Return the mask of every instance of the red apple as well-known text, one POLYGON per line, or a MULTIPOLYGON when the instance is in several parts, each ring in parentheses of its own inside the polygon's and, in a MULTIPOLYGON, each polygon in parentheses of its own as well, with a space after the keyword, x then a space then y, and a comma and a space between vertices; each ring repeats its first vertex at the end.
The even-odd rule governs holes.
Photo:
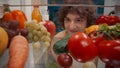
POLYGON ((51 36, 51 38, 53 38, 56 32, 56 28, 55 24, 51 21, 49 20, 45 20, 47 21, 41 23, 47 28, 48 32, 50 32, 51 36))

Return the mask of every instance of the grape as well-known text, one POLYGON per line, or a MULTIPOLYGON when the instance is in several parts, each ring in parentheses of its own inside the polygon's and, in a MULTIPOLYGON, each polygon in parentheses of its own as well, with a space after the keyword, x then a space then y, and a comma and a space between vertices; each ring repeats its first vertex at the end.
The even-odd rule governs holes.
POLYGON ((10 21, 9 29, 16 30, 18 27, 19 29, 19 22, 17 21, 12 21, 11 23, 10 21))
POLYGON ((5 23, 1 23, 0 26, 4 28, 7 28, 8 30, 10 23, 11 22, 3 22, 5 23))
POLYGON ((41 42, 35 42, 33 45, 34 48, 36 49, 40 49, 41 44, 39 43, 41 42))
POLYGON ((40 28, 40 27, 37 23, 35 26, 35 30, 39 30, 40 28))
POLYGON ((38 37, 41 37, 42 36, 42 32, 40 31, 38 31, 37 34, 38 37))
POLYGON ((49 46, 51 44, 48 42, 44 42, 45 47, 46 46, 49 46))
POLYGON ((9 22, 5 21, 7 22, 0 23, 0 26, 4 28, 8 34, 9 39, 8 46, 9 48, 9 45, 11 41, 11 40, 14 36, 18 35, 20 30, 19 29, 19 23, 17 21, 13 21, 9 22))
POLYGON ((37 30, 33 30, 32 34, 33 32, 33 35, 37 35, 38 30, 37 32, 37 30))
POLYGON ((10 43, 13 37, 19 34, 17 33, 19 32, 17 32, 13 30, 7 29, 7 33, 8 33, 9 40, 7 48, 9 48, 10 43))
POLYGON ((34 42, 38 41, 41 42, 39 41, 44 42, 48 42, 47 44, 44 45, 48 45, 48 43, 49 43, 50 46, 51 37, 50 39, 50 34, 47 30, 45 26, 44 28, 44 25, 37 23, 38 22, 34 20, 30 22, 26 22, 25 25, 25 27, 28 29, 29 33, 27 37, 28 41, 31 42, 31 41, 34 42))
POLYGON ((29 40, 27 41, 31 43, 33 40, 34 39, 28 38, 29 40))
POLYGON ((35 35, 33 39, 35 40, 33 41, 38 41, 40 39, 36 36, 35 35))
POLYGON ((13 31, 16 31, 17 36, 18 35, 20 31, 20 29, 18 28, 15 30, 13 31))
POLYGON ((7 31, 9 38, 10 39, 11 39, 15 36, 17 35, 16 31, 8 29, 7 31))
POLYGON ((46 36, 42 36, 41 39, 41 41, 44 41, 45 37, 46 36))
POLYGON ((49 36, 45 36, 44 39, 44 41, 46 41, 50 42, 51 40, 51 38, 49 36))
POLYGON ((21 28, 20 32, 22 36, 26 37, 28 34, 28 29, 26 28, 22 29, 21 28))
POLYGON ((33 37, 33 36, 31 32, 29 32, 28 35, 28 40, 29 38, 32 39, 33 37))
POLYGON ((32 32, 34 30, 32 28, 28 27, 27 26, 28 32, 32 32))
POLYGON ((45 27, 42 27, 41 30, 42 33, 45 34, 47 33, 47 31, 45 27))

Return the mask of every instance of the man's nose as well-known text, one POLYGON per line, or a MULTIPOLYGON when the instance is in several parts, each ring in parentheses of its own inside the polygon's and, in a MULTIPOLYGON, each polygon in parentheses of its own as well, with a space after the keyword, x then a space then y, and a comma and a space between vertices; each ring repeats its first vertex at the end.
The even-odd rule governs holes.
POLYGON ((74 21, 71 21, 70 26, 69 24, 70 30, 73 30, 75 27, 74 21))

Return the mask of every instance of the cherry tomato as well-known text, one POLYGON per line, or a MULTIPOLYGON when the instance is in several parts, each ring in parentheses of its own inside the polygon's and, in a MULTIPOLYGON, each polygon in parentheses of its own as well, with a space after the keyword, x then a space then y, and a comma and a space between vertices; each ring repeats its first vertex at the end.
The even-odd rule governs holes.
POLYGON ((57 58, 57 61, 61 67, 65 68, 69 68, 72 64, 73 61, 71 56, 65 53, 61 54, 59 54, 57 58))
POLYGON ((113 25, 117 23, 120 23, 120 18, 118 16, 114 16, 110 15, 112 16, 106 15, 101 15, 103 16, 98 17, 96 21, 97 24, 101 24, 105 23, 109 25, 113 25))
POLYGON ((68 42, 67 46, 68 44, 68 49, 70 53, 73 57, 74 59, 80 62, 84 62, 89 61, 93 59, 97 56, 97 48, 90 38, 90 37, 85 34, 86 33, 81 32, 77 32, 75 33, 69 38, 68 42))
POLYGON ((113 60, 117 60, 120 61, 120 40, 104 40, 100 42, 97 47, 98 47, 98 51, 100 59, 104 62, 108 62, 113 60))

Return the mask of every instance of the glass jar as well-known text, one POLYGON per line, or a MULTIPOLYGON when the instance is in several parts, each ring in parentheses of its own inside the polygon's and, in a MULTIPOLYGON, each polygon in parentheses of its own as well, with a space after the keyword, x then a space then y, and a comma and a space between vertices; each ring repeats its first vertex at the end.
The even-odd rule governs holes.
POLYGON ((39 6, 33 6, 34 8, 32 12, 32 20, 37 20, 38 23, 42 21, 42 16, 39 10, 39 6))

